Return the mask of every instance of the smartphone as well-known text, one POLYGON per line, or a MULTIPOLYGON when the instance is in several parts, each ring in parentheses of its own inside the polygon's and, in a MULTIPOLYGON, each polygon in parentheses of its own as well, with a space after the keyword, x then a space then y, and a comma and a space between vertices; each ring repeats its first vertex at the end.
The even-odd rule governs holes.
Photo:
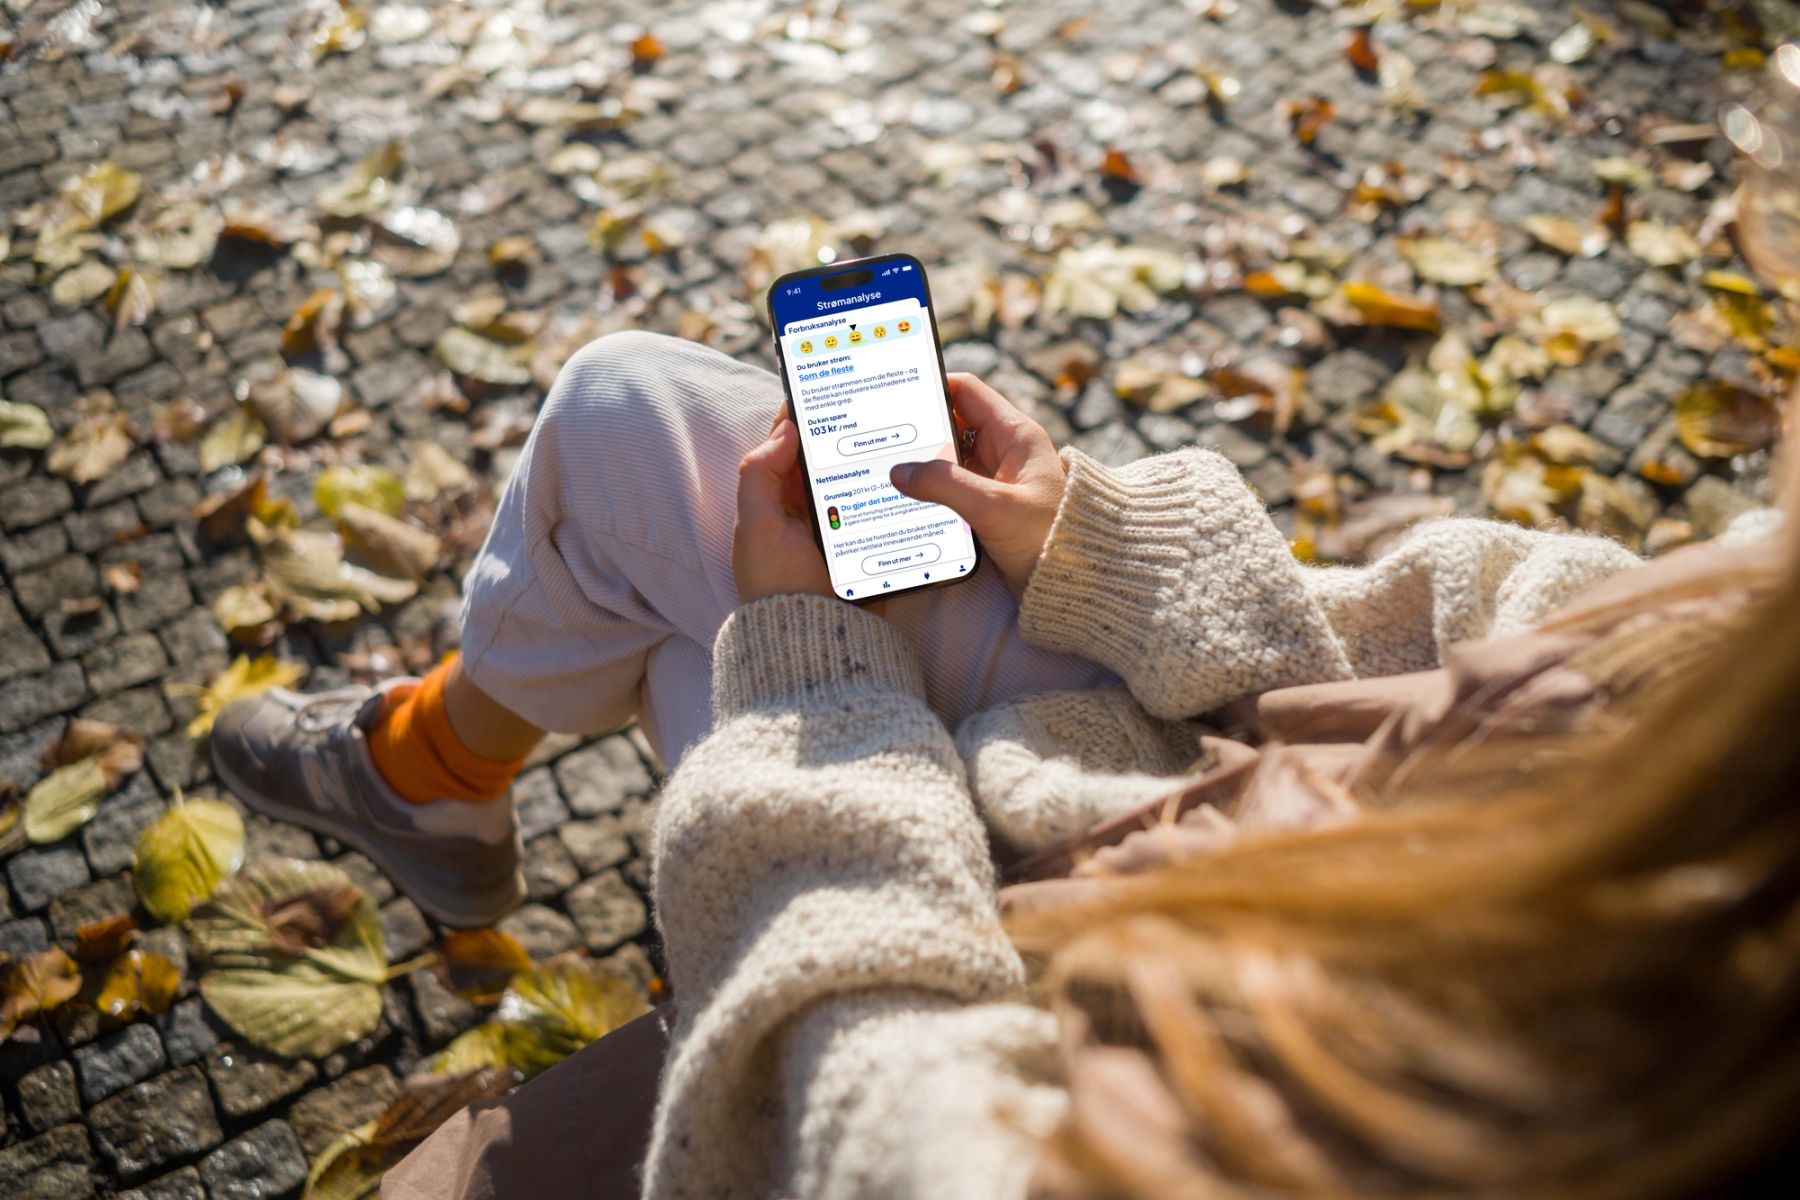
POLYGON ((770 286, 768 304, 789 412, 800 432, 801 455, 814 532, 827 564, 834 593, 856 604, 961 582, 977 572, 983 557, 971 529, 951 508, 910 499, 891 485, 888 472, 898 463, 943 459, 960 463, 962 458, 924 266, 913 256, 895 253, 785 274, 770 286))

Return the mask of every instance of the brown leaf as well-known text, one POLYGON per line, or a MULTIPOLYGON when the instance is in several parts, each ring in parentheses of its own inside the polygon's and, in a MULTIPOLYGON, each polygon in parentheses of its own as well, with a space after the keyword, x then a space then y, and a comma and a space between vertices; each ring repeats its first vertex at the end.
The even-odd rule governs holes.
POLYGON ((257 208, 243 208, 227 214, 219 234, 219 240, 232 240, 282 251, 297 243, 315 240, 321 235, 318 226, 299 213, 271 213, 257 208))
POLYGON ((1300 100, 1288 100, 1283 103, 1293 134, 1302 145, 1312 146, 1322 128, 1336 116, 1335 104, 1323 97, 1317 95, 1300 100))
POLYGON ((487 1005, 496 1003, 514 975, 531 968, 531 959, 520 943, 509 933, 497 929, 449 930, 437 948, 439 956, 438 975, 448 987, 473 1003, 487 1005))
POLYGON ((1108 147, 1103 154, 1100 169, 1103 176, 1134 185, 1140 184, 1141 180, 1138 170, 1127 155, 1116 147, 1108 147))
POLYGON ((336 289, 327 287, 316 290, 297 307, 284 325, 280 348, 281 355, 290 360, 311 354, 329 352, 337 347, 339 329, 343 321, 345 306, 344 296, 336 289))
POLYGON ((1690 452, 1704 458, 1729 458, 1772 445, 1780 432, 1780 409, 1770 397, 1743 385, 1721 381, 1711 381, 1687 389, 1676 397, 1674 407, 1677 430, 1683 444, 1690 452))
POLYGON ((1418 521, 1449 514, 1456 508, 1453 499, 1424 493, 1389 493, 1372 496, 1349 505, 1338 523, 1320 532, 1315 540, 1320 557, 1343 562, 1362 562, 1373 556, 1385 542, 1418 521))
POLYGON ((343 386, 331 376, 296 368, 288 368, 248 386, 247 406, 272 436, 285 445, 296 445, 317 436, 337 413, 343 400, 343 386))
POLYGON ((275 897, 260 906, 259 914, 265 921, 276 946, 286 953, 297 955, 329 945, 339 930, 351 916, 363 894, 352 885, 328 883, 291 896, 275 897))
POLYGON ((442 546, 436 536, 405 521, 353 501, 342 504, 337 517, 339 530, 350 558, 382 574, 394 577, 423 579, 436 567, 442 546))
POLYGON ((1380 59, 1374 45, 1368 28, 1364 27, 1357 30, 1346 45, 1344 51, 1344 57, 1357 70, 1365 74, 1375 74, 1379 71, 1380 59))
POLYGON ((128 913, 84 923, 75 929, 75 944, 74 957, 78 963, 93 965, 112 960, 125 951, 135 936, 138 928, 134 918, 128 913))
POLYGON ((111 395, 98 391, 82 399, 81 410, 85 413, 48 452, 45 464, 51 472, 77 484, 90 483, 107 475, 129 456, 135 444, 135 435, 127 414, 114 411, 111 395))
POLYGON ((116 787, 121 780, 141 767, 146 739, 141 735, 114 724, 78 717, 70 719, 63 729, 44 751, 40 761, 43 770, 50 771, 93 757, 98 759, 109 789, 116 787))
POLYGON ((47 950, 16 961, 0 960, 0 1044, 8 1039, 20 1025, 55 1009, 78 993, 82 984, 79 966, 59 947, 52 946, 47 950))

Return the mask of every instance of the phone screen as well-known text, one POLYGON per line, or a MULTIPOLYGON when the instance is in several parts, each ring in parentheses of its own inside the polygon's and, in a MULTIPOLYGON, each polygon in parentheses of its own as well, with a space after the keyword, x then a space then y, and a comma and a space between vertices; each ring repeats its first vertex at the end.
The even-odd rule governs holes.
POLYGON ((899 462, 957 459, 955 436, 923 267, 906 255, 857 261, 779 279, 771 289, 770 303, 784 377, 802 439, 803 464, 833 588, 842 599, 862 601, 965 578, 978 567, 978 551, 971 529, 952 509, 907 498, 889 483, 889 470, 899 462))

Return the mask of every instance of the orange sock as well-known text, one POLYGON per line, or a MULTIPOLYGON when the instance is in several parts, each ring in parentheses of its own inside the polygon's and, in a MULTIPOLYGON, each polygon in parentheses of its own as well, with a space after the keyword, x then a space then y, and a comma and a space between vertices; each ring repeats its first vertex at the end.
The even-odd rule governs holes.
POLYGON ((452 798, 468 801, 489 801, 503 796, 526 759, 501 762, 480 757, 464 745, 449 722, 444 700, 444 687, 454 660, 437 665, 417 686, 390 690, 380 719, 367 735, 368 750, 381 777, 401 796, 414 804, 452 798))

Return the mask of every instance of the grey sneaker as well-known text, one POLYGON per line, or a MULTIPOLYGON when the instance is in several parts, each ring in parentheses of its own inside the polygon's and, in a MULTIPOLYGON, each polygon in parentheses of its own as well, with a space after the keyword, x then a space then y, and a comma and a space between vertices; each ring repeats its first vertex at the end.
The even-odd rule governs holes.
POLYGON ((447 799, 427 804, 409 803, 384 782, 369 755, 365 733, 379 716, 385 690, 409 680, 391 680, 379 689, 357 686, 307 696, 279 688, 229 704, 216 718, 210 740, 212 763, 221 780, 248 806, 264 815, 334 837, 366 854, 426 913, 451 927, 489 926, 521 903, 525 893, 517 819, 510 801, 478 803, 447 799))

